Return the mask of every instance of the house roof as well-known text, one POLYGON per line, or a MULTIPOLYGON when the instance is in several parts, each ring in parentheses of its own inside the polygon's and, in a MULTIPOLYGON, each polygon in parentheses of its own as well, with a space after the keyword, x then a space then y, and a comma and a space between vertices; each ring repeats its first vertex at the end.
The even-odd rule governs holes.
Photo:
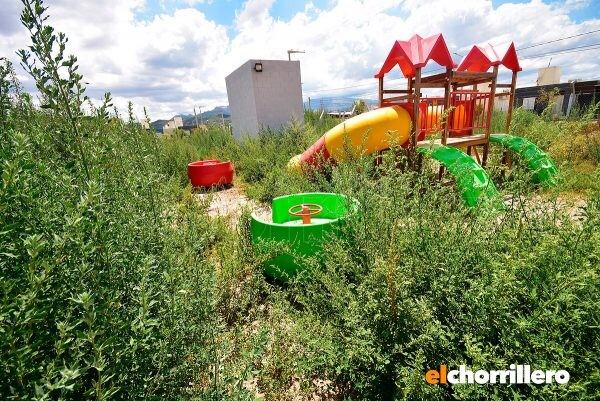
POLYGON ((519 72, 523 69, 520 66, 514 43, 511 43, 503 57, 500 58, 495 48, 490 44, 483 46, 474 46, 463 60, 458 67, 457 71, 482 72, 487 71, 490 67, 503 65, 510 70, 519 72))
POLYGON ((454 68, 455 66, 449 50, 441 33, 426 38, 416 35, 412 36, 408 41, 395 41, 395 42, 379 72, 375 76, 375 78, 381 78, 397 65, 399 66, 402 72, 405 77, 413 77, 417 68, 424 67, 431 59, 440 65, 449 68, 454 68))

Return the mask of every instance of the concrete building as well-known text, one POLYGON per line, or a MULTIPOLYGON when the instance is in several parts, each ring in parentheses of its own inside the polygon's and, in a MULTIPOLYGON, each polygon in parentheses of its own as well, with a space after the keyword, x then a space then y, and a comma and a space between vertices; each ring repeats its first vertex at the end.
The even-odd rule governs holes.
POLYGON ((163 127, 163 134, 169 134, 173 132, 179 128, 183 128, 183 120, 181 116, 176 116, 166 122, 163 127))
POLYGON ((558 65, 553 67, 549 67, 543 68, 538 69, 537 86, 551 85, 560 83, 561 73, 561 69, 558 65))
POLYGON ((235 137, 240 137, 246 135, 255 135, 262 129, 279 129, 287 124, 292 120, 303 121, 303 109, 300 66, 299 61, 276 60, 249 60, 226 77, 226 83, 231 119, 232 129, 235 137))
POLYGON ((150 129, 150 123, 149 119, 145 118, 139 120, 140 124, 143 129, 150 129))
POLYGON ((573 81, 542 86, 527 87, 517 88, 515 95, 515 106, 541 113, 547 107, 549 98, 547 94, 551 94, 553 106, 553 114, 558 115, 569 115, 573 109, 584 110, 592 106, 600 101, 600 80, 592 80, 590 81, 573 81))

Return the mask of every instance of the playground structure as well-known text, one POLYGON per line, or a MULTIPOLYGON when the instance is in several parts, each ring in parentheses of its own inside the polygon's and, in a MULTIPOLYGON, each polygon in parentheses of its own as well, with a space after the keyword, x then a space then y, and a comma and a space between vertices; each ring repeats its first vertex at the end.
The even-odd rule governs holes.
POLYGON ((313 256, 322 250, 323 244, 328 237, 334 235, 339 235, 341 227, 346 217, 357 210, 359 202, 343 195, 331 193, 301 193, 274 198, 272 202, 272 222, 263 220, 256 212, 252 213, 250 231, 253 243, 275 243, 285 246, 291 246, 291 250, 278 251, 276 256, 268 258, 263 264, 264 271, 268 275, 281 281, 286 281, 300 271, 303 267, 302 258, 313 256))
POLYGON ((232 185, 234 173, 234 169, 233 165, 230 161, 210 160, 202 160, 189 163, 187 167, 188 172, 188 176, 193 187, 210 188, 212 187, 223 186, 223 187, 232 185))
POLYGON ((466 203, 470 206, 477 204, 481 195, 493 196, 497 191, 484 169, 488 160, 490 143, 495 143, 504 146, 503 163, 510 165, 511 161, 509 150, 524 157, 528 166, 535 169, 533 178, 545 185, 553 185, 557 169, 547 155, 536 146, 524 139, 505 134, 493 134, 491 129, 495 98, 500 95, 505 96, 496 92, 498 88, 507 88, 509 99, 505 128, 508 133, 512 117, 517 75, 521 69, 514 43, 510 45, 501 58, 492 46, 474 46, 457 67, 441 33, 425 38, 415 35, 407 41, 396 41, 379 71, 374 76, 378 79, 379 109, 348 119, 324 134, 313 146, 290 160, 289 168, 300 171, 307 167, 318 168, 323 161, 342 162, 349 151, 345 144, 350 143, 350 152, 356 154, 372 154, 390 148, 390 144, 397 144, 407 148, 412 160, 417 160, 416 154, 422 154, 440 162, 439 179, 446 170, 456 177, 457 184, 466 203), (384 77, 397 65, 407 82, 406 89, 387 88, 384 77), (425 75, 424 69, 432 60, 446 70, 442 73, 425 75), (511 83, 497 83, 500 66, 507 68, 511 73, 511 83), (422 89, 434 89, 443 90, 443 96, 423 96, 422 89))
MULTIPOLYGON (((421 169, 420 156, 430 157, 440 163, 438 178, 442 178, 446 171, 453 176, 464 202, 469 206, 475 206, 484 198, 492 200, 492 204, 502 206, 495 186, 484 169, 488 160, 490 144, 497 144, 503 147, 502 164, 511 165, 510 152, 521 156, 533 171, 532 180, 545 185, 554 185, 557 170, 550 158, 534 144, 522 138, 502 133, 492 133, 492 118, 497 88, 508 88, 509 103, 504 129, 509 132, 513 109, 517 75, 521 69, 513 42, 501 58, 491 45, 484 47, 474 46, 458 66, 454 62, 442 35, 438 34, 425 38, 415 35, 407 41, 396 41, 379 71, 375 76, 378 80, 379 108, 351 118, 330 129, 306 151, 292 158, 288 164, 289 169, 303 172, 308 168, 318 169, 328 160, 334 163, 344 162, 347 158, 377 153, 395 146, 407 148, 410 166, 415 169, 421 169), (397 65, 407 82, 406 89, 386 88, 384 77, 397 65), (431 60, 440 65, 445 72, 429 75, 424 75, 424 69, 431 60), (497 83, 500 66, 507 68, 511 73, 511 83, 497 83), (423 96, 422 89, 437 89, 444 92, 439 96, 423 96)), ((279 252, 264 263, 265 272, 272 277, 285 281, 302 269, 302 261, 295 256, 311 256, 321 251, 323 242, 328 235, 339 233, 340 224, 357 203, 337 194, 298 194, 273 199, 272 212, 273 223, 266 222, 253 214, 251 224, 252 242, 274 241, 291 247, 292 252, 279 252)))

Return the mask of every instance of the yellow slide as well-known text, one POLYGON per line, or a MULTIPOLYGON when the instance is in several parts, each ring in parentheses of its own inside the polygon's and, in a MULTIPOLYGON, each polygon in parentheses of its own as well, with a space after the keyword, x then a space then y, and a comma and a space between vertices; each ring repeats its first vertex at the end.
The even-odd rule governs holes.
POLYGON ((409 139, 411 120, 409 113, 403 108, 398 106, 380 108, 355 116, 339 124, 328 131, 313 145, 303 153, 292 158, 288 164, 288 169, 301 171, 303 166, 317 166, 324 161, 330 158, 337 162, 342 161, 350 155, 354 156, 367 155, 378 151, 387 149, 392 145, 402 145, 409 139))

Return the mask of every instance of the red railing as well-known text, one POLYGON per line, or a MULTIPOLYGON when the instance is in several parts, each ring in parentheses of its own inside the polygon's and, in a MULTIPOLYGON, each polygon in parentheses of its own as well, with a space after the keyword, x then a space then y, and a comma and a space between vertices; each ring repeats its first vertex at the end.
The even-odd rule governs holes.
MULTIPOLYGON (((450 93, 450 104, 453 108, 447 118, 450 136, 455 137, 469 135, 483 131, 487 128, 488 120, 490 93, 481 92, 466 90, 457 90, 450 93)), ((445 110, 443 97, 424 97, 420 99, 419 116, 419 138, 422 139, 426 134, 443 131, 442 118, 445 110)), ((392 99, 384 99, 382 106, 387 106, 398 105, 405 108, 412 116, 412 102, 402 101, 395 101, 392 99)))
POLYGON ((448 118, 450 125, 449 130, 452 136, 460 136, 469 135, 483 131, 487 128, 490 99, 490 93, 462 90, 451 92, 450 104, 454 107, 448 118))

